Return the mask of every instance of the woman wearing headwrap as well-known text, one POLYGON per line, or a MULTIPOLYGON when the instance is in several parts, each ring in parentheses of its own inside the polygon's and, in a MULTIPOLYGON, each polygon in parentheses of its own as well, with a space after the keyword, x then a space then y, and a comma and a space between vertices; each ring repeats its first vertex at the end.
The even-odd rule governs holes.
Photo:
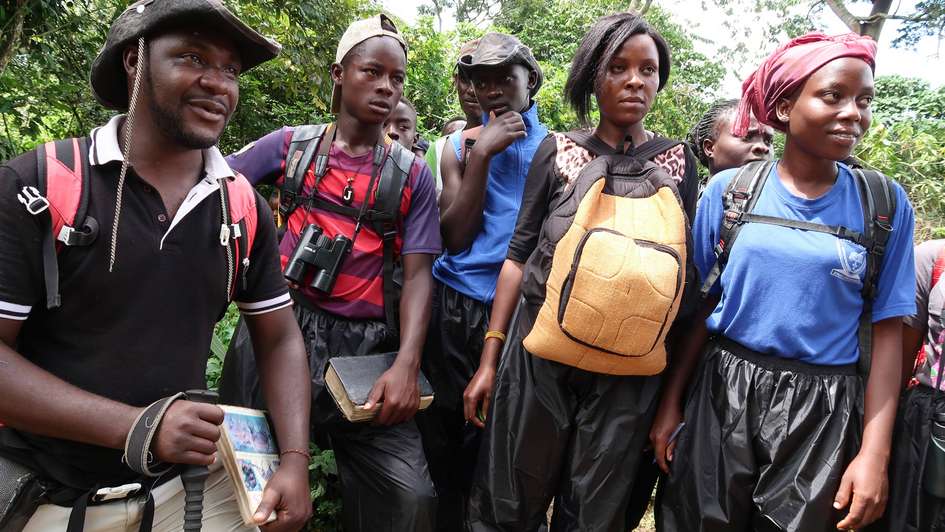
POLYGON ((869 179, 842 164, 870 125, 875 42, 857 35, 807 34, 779 48, 743 83, 743 95, 731 134, 744 135, 752 116, 786 134, 783 158, 773 163, 750 163, 760 184, 746 188, 728 186, 745 182, 743 170, 730 169, 714 176, 701 198, 693 228, 694 262, 704 280, 704 310, 667 379, 651 436, 660 466, 669 472, 656 518, 661 531, 820 531, 859 528, 877 519, 884 511, 887 489, 886 472, 899 383, 902 316, 914 314, 913 213, 903 188, 875 173, 869 179), (872 349, 864 349, 864 361, 873 356, 868 378, 858 371, 860 315, 864 331, 871 329, 872 349), (887 212, 889 220, 872 217, 867 227, 862 201, 880 188, 889 194, 865 214, 887 212), (700 364, 683 410, 683 393, 698 359, 700 364), (872 244, 880 234, 888 236, 881 258, 872 244), (751 217, 725 217, 742 203, 751 217), (672 435, 684 420, 673 450, 672 435), (717 265, 716 248, 724 260, 717 265))

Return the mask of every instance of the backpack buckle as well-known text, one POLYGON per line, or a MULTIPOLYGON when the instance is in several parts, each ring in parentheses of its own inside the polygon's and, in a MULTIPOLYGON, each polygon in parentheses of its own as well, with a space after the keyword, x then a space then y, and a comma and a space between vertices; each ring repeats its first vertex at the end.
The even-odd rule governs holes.
POLYGON ((92 496, 92 502, 97 503, 105 502, 110 500, 119 499, 125 499, 135 495, 142 489, 142 485, 139 483, 131 483, 116 487, 108 487, 100 489, 94 494, 92 496))
POLYGON ((724 241, 720 240, 716 245, 714 248, 714 252, 717 258, 721 258, 725 251, 724 242, 724 241))
POLYGON ((49 209, 49 203, 46 198, 39 194, 39 192, 35 187, 29 186, 24 186, 21 191, 17 196, 18 200, 24 205, 29 213, 34 216, 38 215, 49 209))
POLYGON ((228 242, 231 235, 231 231, 230 226, 225 224, 221 224, 220 232, 219 237, 220 245, 225 247, 228 246, 228 242))
POLYGON ((383 241, 395 239, 398 233, 396 225, 392 223, 387 223, 389 224, 384 224, 383 228, 384 230, 381 236, 383 241))

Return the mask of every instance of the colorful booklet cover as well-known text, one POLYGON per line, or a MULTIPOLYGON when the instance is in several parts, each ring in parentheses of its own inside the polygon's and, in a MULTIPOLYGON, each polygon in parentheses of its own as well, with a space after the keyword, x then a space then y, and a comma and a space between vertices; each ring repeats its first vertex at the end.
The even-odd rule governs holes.
MULTIPOLYGON (((243 520, 246 525, 254 525, 253 516, 262 499, 262 495, 266 485, 280 464, 279 450, 265 412, 261 410, 257 410, 225 405, 220 405, 226 415, 221 428, 221 438, 218 443, 218 450, 225 469, 234 483, 234 489, 243 520)), ((266 522, 274 521, 276 516, 274 511, 266 522)))

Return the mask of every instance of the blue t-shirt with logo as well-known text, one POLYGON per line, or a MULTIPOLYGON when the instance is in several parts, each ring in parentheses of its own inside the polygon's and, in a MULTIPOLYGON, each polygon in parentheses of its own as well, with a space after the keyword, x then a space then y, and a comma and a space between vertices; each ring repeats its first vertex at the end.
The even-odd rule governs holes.
MULTIPOLYGON (((713 293, 721 293, 720 302, 706 322, 709 331, 721 334, 755 351, 815 364, 838 365, 854 363, 859 357, 857 331, 863 304, 861 293, 866 264, 866 250, 861 246, 828 234, 758 223, 750 223, 743 226, 713 293)), ((839 174, 835 184, 823 195, 815 199, 800 198, 788 191, 781 181, 774 165, 753 211, 759 214, 863 230, 863 213, 857 185, 849 168, 839 163, 839 174)), ((884 255, 872 312, 873 322, 897 316, 908 316, 915 313, 915 280, 913 250, 914 213, 904 190, 897 184, 892 185, 897 200, 892 232, 884 255)), ((693 230, 695 263, 703 280, 717 259, 713 250, 718 241, 723 209, 723 193, 738 169, 722 171, 710 181, 699 203, 693 230)))

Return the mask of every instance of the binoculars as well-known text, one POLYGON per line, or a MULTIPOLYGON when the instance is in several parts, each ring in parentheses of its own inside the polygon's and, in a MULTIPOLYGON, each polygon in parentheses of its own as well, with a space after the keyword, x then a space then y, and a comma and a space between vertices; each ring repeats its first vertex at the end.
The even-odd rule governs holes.
POLYGON ((351 250, 352 240, 342 235, 337 235, 333 238, 325 237, 323 229, 314 224, 310 224, 304 230, 285 268, 284 277, 290 281, 299 285, 305 285, 306 274, 310 271, 314 272, 308 286, 327 294, 331 293, 345 256, 351 250))

